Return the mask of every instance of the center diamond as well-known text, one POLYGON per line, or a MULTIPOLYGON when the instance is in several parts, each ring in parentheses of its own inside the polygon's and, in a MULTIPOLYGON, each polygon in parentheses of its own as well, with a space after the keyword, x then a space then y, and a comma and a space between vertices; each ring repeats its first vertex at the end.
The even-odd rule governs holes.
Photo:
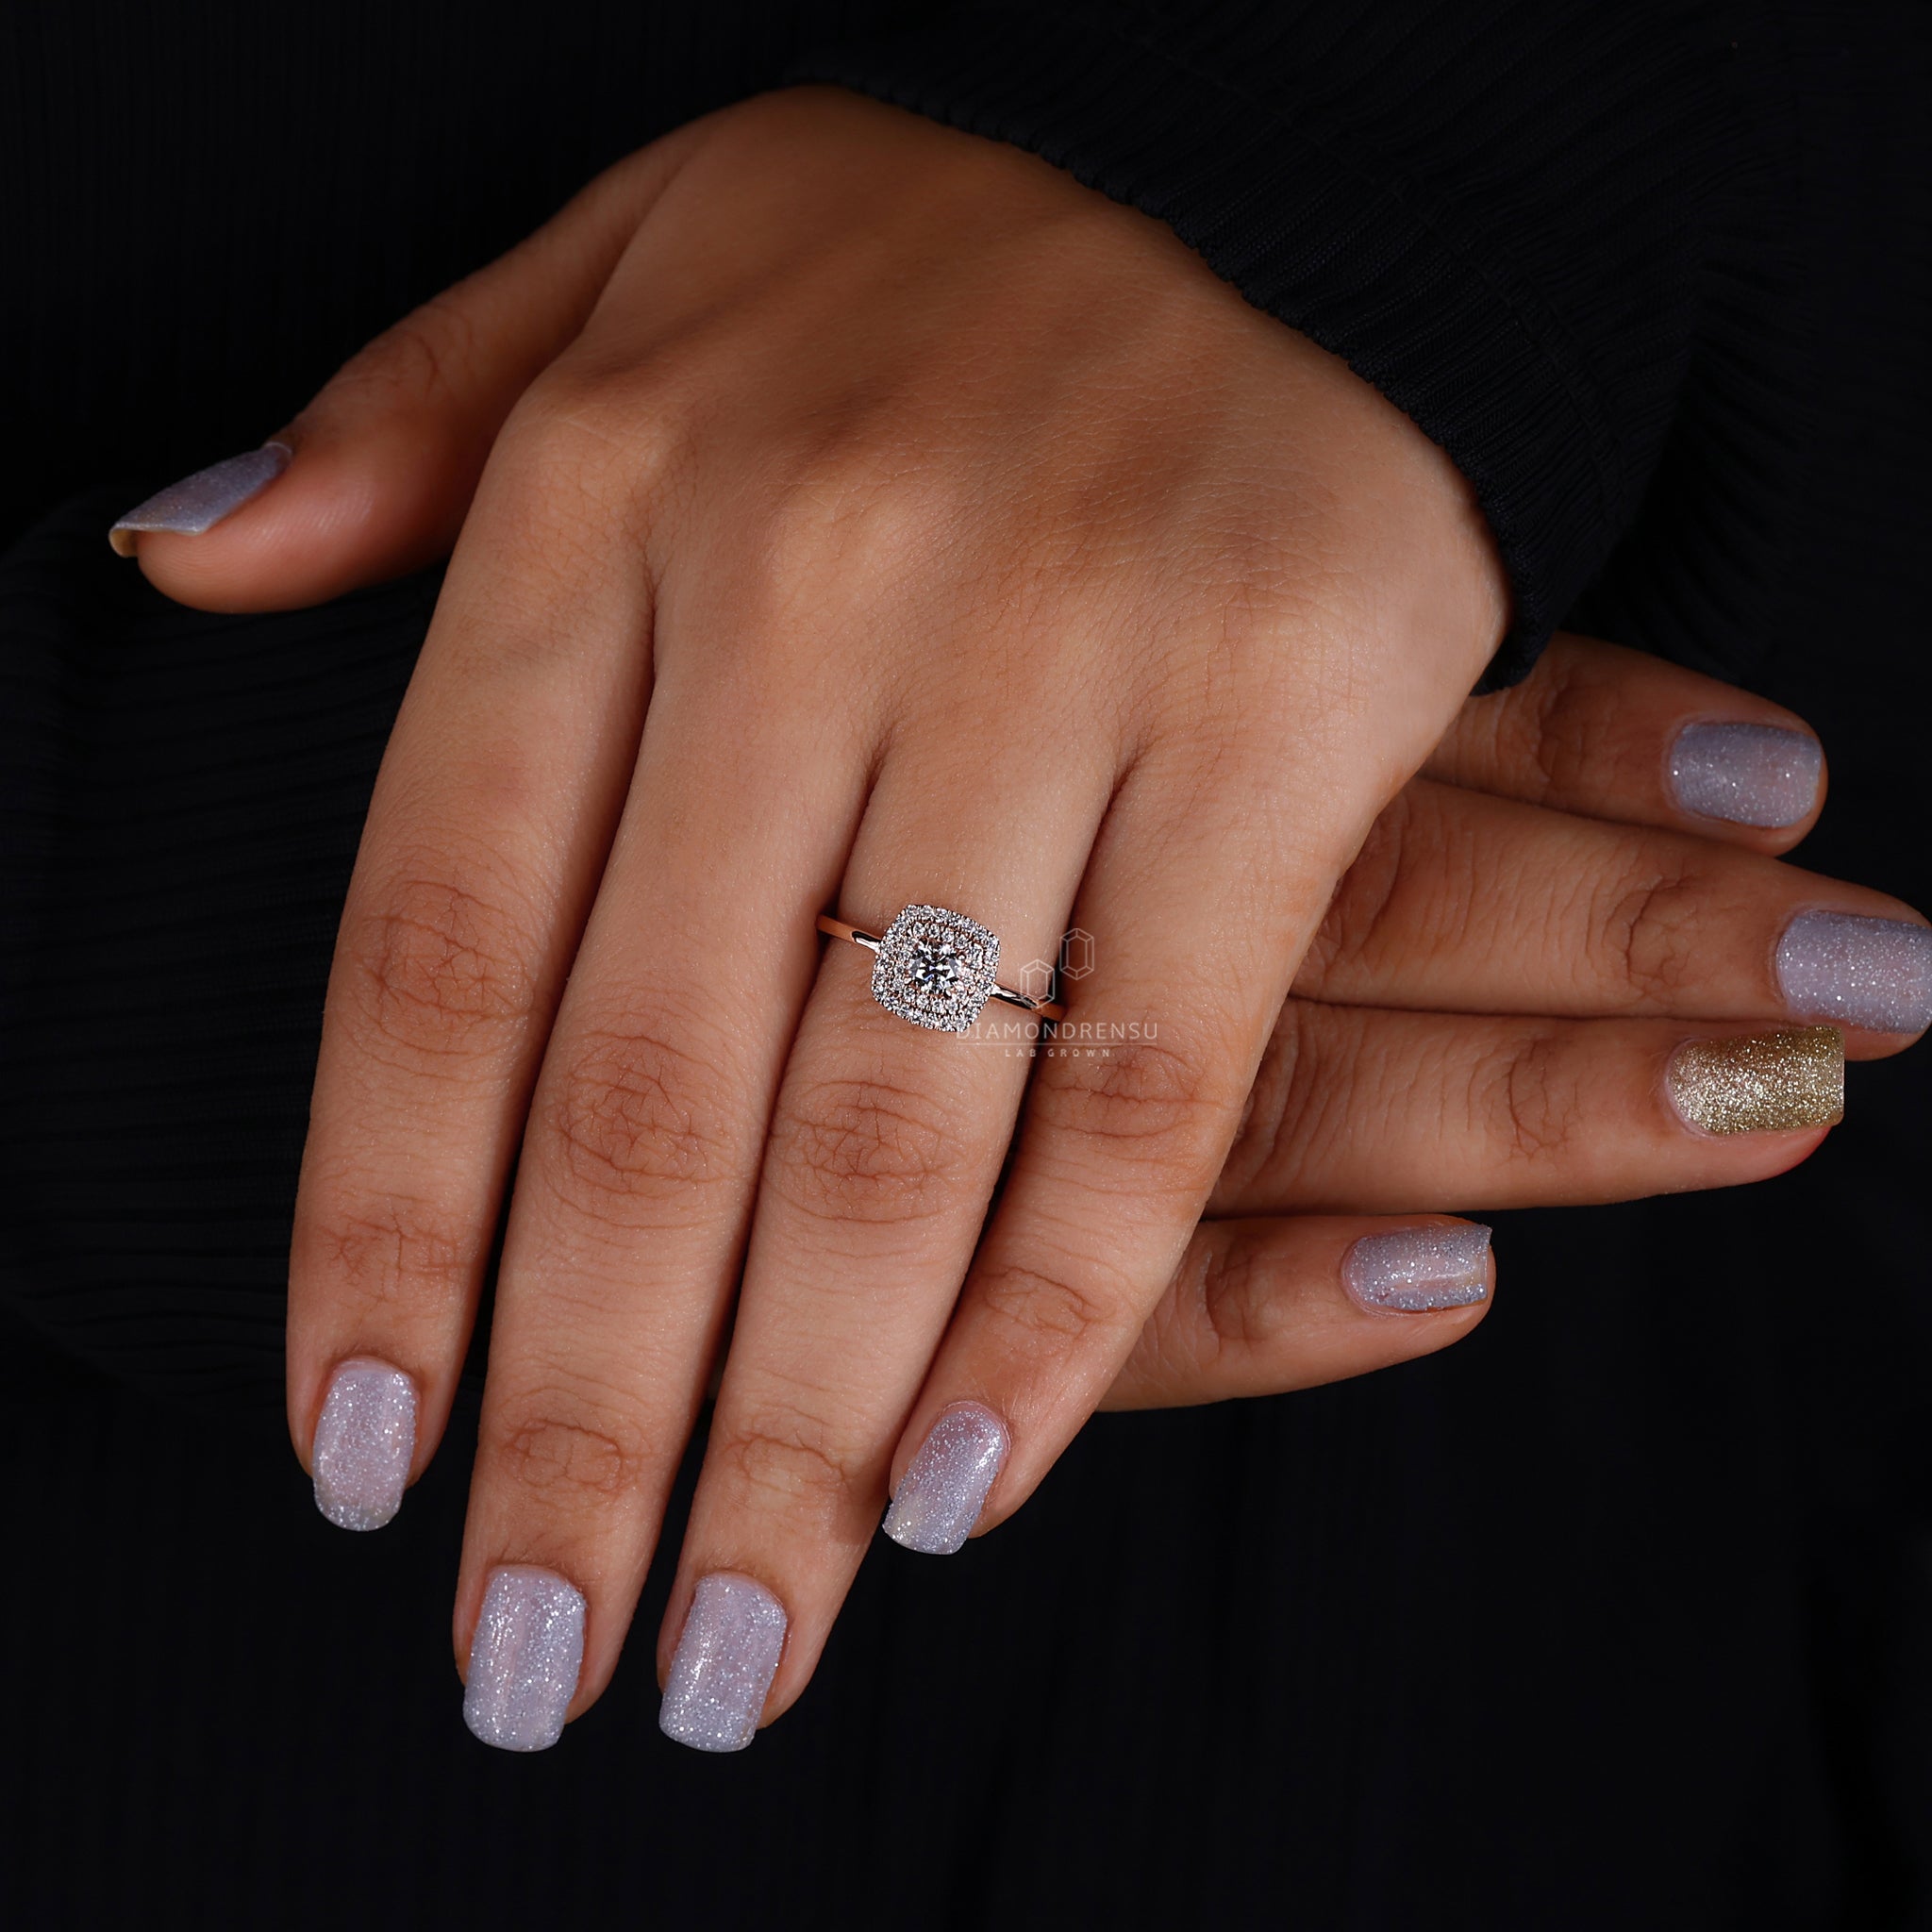
POLYGON ((880 940, 873 975, 873 995, 885 1009, 924 1027, 963 1033, 971 1030, 996 983, 999 942, 996 935, 964 916, 941 908, 913 905, 900 913, 880 940))
POLYGON ((960 966, 958 949, 951 944, 930 941, 920 941, 912 947, 908 963, 907 976, 913 987, 923 992, 942 994, 949 991, 959 976, 960 966))

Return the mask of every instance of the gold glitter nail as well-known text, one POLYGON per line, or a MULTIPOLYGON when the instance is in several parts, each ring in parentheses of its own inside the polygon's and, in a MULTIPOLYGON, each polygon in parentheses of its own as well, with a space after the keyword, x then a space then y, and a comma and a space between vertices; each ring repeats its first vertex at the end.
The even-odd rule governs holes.
POLYGON ((1760 1035, 1690 1041, 1680 1047, 1669 1065, 1668 1081, 1671 1097, 1682 1118, 1714 1135, 1730 1135, 1760 1131, 1785 1131, 1839 1122, 1843 1112, 1843 1039, 1837 1027, 1822 1025, 1760 1035))

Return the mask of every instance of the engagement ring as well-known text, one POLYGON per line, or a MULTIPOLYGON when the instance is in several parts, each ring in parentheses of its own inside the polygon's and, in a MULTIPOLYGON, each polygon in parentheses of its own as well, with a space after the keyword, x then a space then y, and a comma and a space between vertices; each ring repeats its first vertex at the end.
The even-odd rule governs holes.
POLYGON ((970 1032, 989 1000, 996 999, 1046 1021, 1061 1019, 1064 1007, 998 985, 996 976, 1000 941, 996 935, 965 916, 939 907, 915 904, 902 910, 883 934, 874 934, 824 914, 817 919, 819 931, 863 946, 876 955, 872 978, 873 996, 886 1010, 922 1026, 958 1033, 970 1032))

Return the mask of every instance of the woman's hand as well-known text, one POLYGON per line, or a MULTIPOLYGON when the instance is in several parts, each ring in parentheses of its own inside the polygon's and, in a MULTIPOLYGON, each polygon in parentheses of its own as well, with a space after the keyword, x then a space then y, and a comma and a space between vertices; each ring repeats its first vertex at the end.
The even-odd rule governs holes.
MULTIPOLYGON (((1439 451, 1343 367, 1247 308, 1161 229, 1020 155, 839 95, 811 92, 732 108, 614 170, 531 242, 372 345, 288 432, 288 473, 228 522, 192 537, 235 477, 133 523, 143 567, 169 592, 214 608, 304 603, 427 559, 461 526, 446 591, 377 785, 334 971, 291 1272, 291 1428, 349 1519, 387 1443, 414 1475, 442 1431, 512 1161, 516 1164, 456 1622, 477 1733, 516 1749, 545 1744, 608 1678, 742 1268, 728 1358, 665 1632, 668 1728, 707 1748, 735 1747, 802 1689, 888 1490, 942 1414, 966 1403, 995 1477, 982 1524, 1016 1509, 1130 1357, 1217 1182, 1229 1211, 1341 1199, 1300 1173, 1270 1201, 1267 1160, 1224 1169, 1296 966, 1376 815, 1435 744, 1500 633, 1503 588, 1470 497, 1439 451), (862 955, 815 938, 822 909, 872 926, 916 902, 956 906, 1002 936, 1008 960, 1049 956, 1071 921, 1097 937, 1095 971, 1069 989, 1071 1051, 1038 1061, 997 1210, 985 1220, 1031 1062, 991 1041, 915 1030, 872 1003, 862 955)), ((1581 1198, 1643 1171, 1657 1067, 1631 1036, 1607 1060, 1613 1160, 1567 1172, 1581 1198)), ((1747 1162, 1717 1150, 1683 1184, 1738 1176, 1747 1162)), ((1432 967, 1407 1003, 1445 1004, 1432 967)))
POLYGON ((1840 1045, 1860 1059, 1900 1051, 1932 993, 1924 926, 1894 902, 1774 862, 1811 828, 1823 798, 1823 756, 1798 719, 1752 695, 1614 645, 1559 636, 1522 686, 1468 703, 1424 771, 1383 813, 1337 895, 1284 1010, 1210 1209, 1104 1407, 1162 1407, 1279 1392, 1360 1374, 1443 1348, 1486 1314, 1494 1268, 1482 1233, 1432 1209, 1570 1205, 1750 1182, 1783 1173, 1815 1149, 1837 1116, 1840 1045), (1801 991, 1819 912, 1883 921, 1879 938, 1921 961, 1894 993, 1871 981, 1841 1003, 1906 1029, 1793 1024, 1826 1013, 1801 991))

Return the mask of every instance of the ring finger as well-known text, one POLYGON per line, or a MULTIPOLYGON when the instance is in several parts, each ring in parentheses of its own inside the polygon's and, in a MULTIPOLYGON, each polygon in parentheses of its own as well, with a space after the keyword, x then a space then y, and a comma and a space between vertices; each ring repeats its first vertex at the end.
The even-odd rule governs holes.
POLYGON ((1287 1002, 1255 1083, 1250 1107, 1208 1208, 1213 1217, 1291 1211, 1366 1213, 1600 1203, 1751 1182, 1783 1172, 1809 1155, 1842 1113, 1843 1038, 1831 1026, 1761 1026, 1660 1020, 1586 1020, 1435 1015, 1333 1006, 1297 998, 1287 1002))
MULTIPOLYGON (((908 914, 874 962, 854 946, 832 944, 792 1049, 775 1111, 732 1342, 666 1626, 680 1635, 661 1719, 668 1734, 704 1750, 739 1749, 755 1730, 782 1642, 788 1678, 802 1682, 875 1527, 890 1454, 951 1311, 978 1236, 1024 1085, 1028 1061, 982 1029, 964 1039, 884 1010, 871 991, 875 972, 902 996, 960 999, 968 1021, 978 1002, 934 981, 974 971, 974 935, 908 914)), ((841 912, 876 931, 905 900, 942 901, 1000 936, 1007 963, 1053 955, 1111 782, 1109 770, 1059 763, 1019 746, 991 772, 929 741, 896 748, 881 773, 842 891, 841 912), (985 802, 977 816, 961 816, 961 796, 985 802)))

